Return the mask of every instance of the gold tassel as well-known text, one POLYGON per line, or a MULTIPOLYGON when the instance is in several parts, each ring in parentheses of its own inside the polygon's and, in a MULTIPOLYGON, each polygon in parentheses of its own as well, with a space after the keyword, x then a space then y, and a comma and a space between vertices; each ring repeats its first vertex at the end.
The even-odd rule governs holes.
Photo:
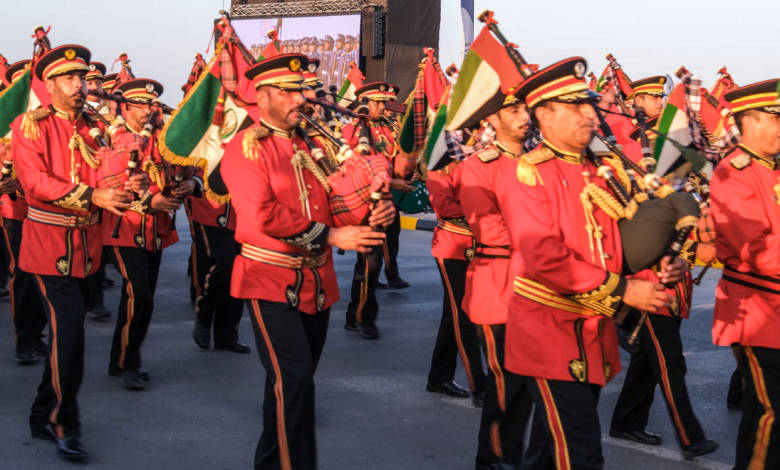
POLYGON ((244 135, 242 143, 243 152, 245 157, 250 160, 255 161, 259 158, 260 145, 258 141, 263 138, 267 137, 270 133, 268 129, 262 126, 246 131, 244 135))
POLYGON ((538 181, 542 186, 543 183, 535 165, 531 163, 526 159, 521 157, 517 163, 516 174, 518 181, 529 186, 536 186, 538 181))

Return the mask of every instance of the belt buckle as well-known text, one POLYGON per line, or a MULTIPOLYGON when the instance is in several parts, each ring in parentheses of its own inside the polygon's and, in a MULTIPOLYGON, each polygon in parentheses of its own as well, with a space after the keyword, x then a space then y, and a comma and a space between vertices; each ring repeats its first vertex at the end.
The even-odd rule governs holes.
POLYGON ((301 264, 302 268, 314 268, 319 266, 319 261, 320 261, 319 257, 315 257, 305 256, 301 258, 301 264))
POLYGON ((75 226, 80 228, 81 227, 88 226, 91 220, 91 214, 87 215, 76 215, 75 218, 75 226))

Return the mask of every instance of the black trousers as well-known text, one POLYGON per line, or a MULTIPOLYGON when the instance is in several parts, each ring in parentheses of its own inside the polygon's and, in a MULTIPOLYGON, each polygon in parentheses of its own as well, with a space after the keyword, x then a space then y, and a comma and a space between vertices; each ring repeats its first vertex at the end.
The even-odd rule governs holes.
POLYGON ((80 279, 64 276, 34 275, 41 299, 49 318, 50 331, 49 340, 50 353, 44 366, 43 378, 37 390, 37 394, 31 409, 30 420, 31 426, 42 426, 51 422, 55 427, 55 431, 59 437, 80 435, 80 426, 78 406, 76 398, 83 378, 84 362, 84 345, 85 335, 84 326, 85 310, 80 288, 80 279))
POLYGON ((747 378, 742 397, 742 405, 743 413, 737 437, 735 470, 756 469, 780 469, 780 427, 777 416, 777 411, 780 407, 780 349, 744 346, 742 352, 746 366, 743 372, 747 378))
POLYGON ((464 367, 471 391, 479 393, 485 389, 486 379, 482 364, 476 327, 460 307, 465 291, 466 272, 468 265, 467 260, 446 259, 436 258, 437 266, 439 270, 444 290, 442 316, 431 361, 428 378, 428 384, 438 384, 453 380, 459 354, 464 367))
POLYGON ((210 266, 205 275, 200 296, 196 300, 197 321, 202 325, 210 328, 213 322, 213 335, 215 345, 223 345, 238 339, 238 326, 243 310, 243 300, 230 297, 231 276, 235 258, 239 251, 238 245, 235 241, 235 233, 225 228, 206 226, 201 226, 204 237, 204 242, 208 249, 207 254, 210 258, 210 266))
POLYGON ((358 252, 352 280, 350 299, 346 314, 346 322, 349 326, 357 323, 369 325, 373 325, 378 315, 379 307, 375 296, 377 283, 382 264, 383 253, 381 249, 373 249, 368 253, 362 254, 358 252))
POLYGON ((581 470, 602 469, 604 465, 601 443, 601 433, 597 408, 600 386, 587 383, 551 380, 531 377, 524 377, 535 403, 534 422, 528 448, 523 461, 523 468, 544 470, 553 469, 560 470, 564 469, 581 470))
POLYGON ((476 464, 486 466, 500 462, 504 462, 519 466, 523 455, 523 445, 525 428, 531 412, 533 400, 524 377, 506 371, 504 364, 505 324, 479 325, 480 338, 488 364, 488 373, 478 437, 478 446, 476 464))
POLYGON ((197 304, 197 300, 203 293, 203 287, 206 281, 206 276, 214 261, 213 257, 210 256, 208 246, 206 243, 205 226, 190 220, 192 246, 191 244, 190 266, 191 282, 190 293, 192 302, 197 304))
POLYGON ((329 309, 313 315, 305 314, 285 303, 252 299, 246 301, 252 320, 258 353, 266 374, 263 408, 263 430, 256 449, 254 465, 255 470, 312 470, 317 468, 317 459, 315 429, 315 395, 314 376, 327 334, 329 309))
POLYGON ((686 367, 679 330, 681 321, 677 318, 650 314, 640 330, 638 351, 632 354, 622 390, 616 403, 611 422, 611 429, 621 431, 643 431, 647 423, 657 384, 660 385, 680 446, 687 446, 705 439, 704 433, 693 411, 685 381, 686 367))
POLYGON ((110 356, 109 370, 139 370, 142 364, 140 350, 148 330, 154 306, 154 295, 156 287, 162 252, 151 252, 142 248, 128 247, 112 247, 115 260, 123 279, 123 285, 110 356))
POLYGON ((95 273, 86 277, 82 283, 82 295, 84 299, 86 311, 90 311, 98 307, 103 305, 104 294, 103 293, 103 281, 105 277, 105 267, 102 263, 100 267, 95 273))
POLYGON ((29 348, 41 338, 43 330, 48 322, 47 315, 39 293, 34 275, 21 270, 18 265, 18 258, 22 236, 22 221, 4 218, 2 221, 5 240, 8 248, 9 262, 8 269, 11 274, 8 284, 10 292, 10 309, 15 329, 17 350, 29 348))
POLYGON ((385 276, 389 280, 399 277, 399 271, 397 262, 397 258, 399 250, 399 241, 401 230, 400 213, 397 205, 393 221, 386 231, 386 241, 384 245, 385 276))

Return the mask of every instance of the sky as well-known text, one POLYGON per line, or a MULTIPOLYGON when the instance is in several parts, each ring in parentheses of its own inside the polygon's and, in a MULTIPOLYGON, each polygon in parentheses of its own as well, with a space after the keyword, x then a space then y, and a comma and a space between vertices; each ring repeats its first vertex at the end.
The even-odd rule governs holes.
MULTIPOLYGON (((737 84, 745 84, 780 76, 780 35, 776 24, 780 13, 780 1, 754 0, 655 0, 651 2, 608 0, 593 2, 566 0, 475 0, 475 13, 487 8, 495 11, 499 27, 529 63, 536 63, 543 67, 564 58, 577 55, 584 56, 597 76, 606 66, 605 54, 612 53, 632 79, 672 73, 682 64, 709 85, 715 80, 717 69, 726 64, 737 84)), ((3 26, 0 30, 0 52, 11 62, 31 57, 32 32, 36 25, 53 26, 50 35, 53 45, 72 43, 85 45, 92 51, 94 60, 102 61, 108 66, 122 52, 128 52, 135 75, 159 80, 165 87, 162 101, 175 106, 182 96, 180 88, 186 81, 196 53, 207 55, 213 20, 221 9, 230 4, 229 0, 105 0, 99 2, 79 0, 28 0, 23 2, 4 0, 3 26)), ((440 62, 445 66, 453 62, 460 64, 462 39, 459 0, 441 0, 442 9, 440 62)), ((476 21, 477 34, 483 25, 476 21)))

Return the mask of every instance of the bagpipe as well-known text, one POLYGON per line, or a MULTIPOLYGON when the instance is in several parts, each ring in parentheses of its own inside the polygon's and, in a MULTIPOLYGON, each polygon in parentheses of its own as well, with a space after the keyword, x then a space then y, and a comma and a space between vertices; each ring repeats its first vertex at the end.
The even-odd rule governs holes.
MULTIPOLYGON (((701 214, 699 205, 694 197, 684 192, 676 192, 651 172, 634 162, 624 154, 616 144, 616 139, 598 105, 598 94, 591 102, 598 119, 600 133, 595 131, 590 148, 586 148, 586 156, 597 168, 598 176, 602 177, 620 208, 618 224, 623 250, 623 270, 625 274, 633 274, 655 267, 665 257, 673 258, 680 255, 701 214), (624 181, 619 180, 614 171, 626 168, 624 181), (604 161, 605 157, 618 159, 614 168, 604 161), (631 177, 634 172, 641 180, 631 177)), ((487 10, 478 16, 495 35, 505 48, 524 80, 533 74, 532 68, 517 50, 500 32, 491 12, 487 10)), ((635 342, 647 312, 643 312, 629 339, 630 344, 635 342)), ((616 317, 618 324, 622 326, 627 315, 627 311, 616 317)))
POLYGON ((299 126, 296 130, 310 149, 312 159, 316 167, 309 168, 323 185, 328 193, 329 204, 334 221, 337 226, 355 225, 365 225, 374 206, 389 193, 389 184, 391 173, 390 163, 385 157, 372 153, 370 130, 364 116, 322 100, 308 99, 314 103, 330 108, 346 115, 351 114, 357 118, 359 139, 356 153, 339 138, 335 136, 314 118, 303 113, 299 113, 304 121, 324 139, 339 149, 335 159, 330 159, 320 147, 315 144, 313 136, 299 126))

